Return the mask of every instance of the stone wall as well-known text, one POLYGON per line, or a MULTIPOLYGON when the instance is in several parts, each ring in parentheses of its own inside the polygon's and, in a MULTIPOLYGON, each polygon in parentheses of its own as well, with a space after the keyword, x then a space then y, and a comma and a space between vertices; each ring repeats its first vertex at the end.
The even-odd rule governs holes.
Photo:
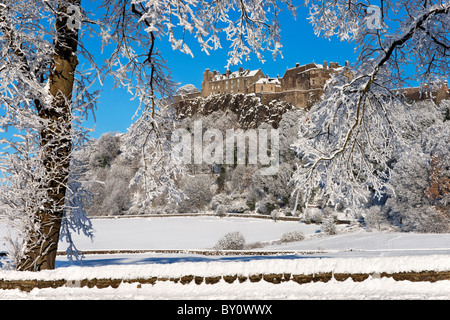
POLYGON ((406 98, 409 102, 418 101, 422 101, 430 99, 432 100, 437 104, 441 104, 439 103, 443 100, 449 100, 450 98, 450 92, 448 86, 447 82, 446 84, 442 85, 438 90, 435 90, 431 93, 421 93, 419 89, 420 88, 411 88, 403 89, 402 92, 404 94, 406 98))
POLYGON ((262 104, 269 104, 272 100, 281 101, 285 101, 290 103, 297 107, 308 109, 317 101, 318 101, 323 93, 323 90, 319 88, 320 89, 302 90, 295 90, 285 91, 273 93, 257 93, 256 96, 260 98, 262 104))

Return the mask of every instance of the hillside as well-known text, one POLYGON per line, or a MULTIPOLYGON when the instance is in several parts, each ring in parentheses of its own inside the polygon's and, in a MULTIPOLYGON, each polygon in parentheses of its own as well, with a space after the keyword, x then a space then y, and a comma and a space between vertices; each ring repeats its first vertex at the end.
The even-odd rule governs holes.
POLYGON ((287 186, 296 162, 295 153, 289 148, 295 138, 298 119, 304 115, 304 111, 295 109, 289 103, 273 101, 270 105, 262 105, 255 96, 235 95, 216 96, 205 99, 199 98, 181 103, 176 109, 178 118, 177 127, 192 131, 195 122, 200 121, 204 131, 210 128, 218 129, 225 134, 227 129, 240 130, 276 128, 279 132, 280 154, 280 165, 277 176, 263 176, 257 173, 260 165, 225 164, 221 165, 192 164, 187 166, 188 175, 178 180, 178 185, 187 197, 178 205, 167 203, 164 197, 154 199, 152 207, 142 208, 135 200, 139 198, 139 186, 128 187, 134 175, 138 170, 140 154, 135 154, 132 158, 125 156, 121 149, 127 146, 122 145, 123 135, 108 133, 104 135, 78 156, 87 169, 84 174, 90 182, 86 184, 94 195, 91 205, 85 207, 90 216, 166 213, 179 213, 220 210, 224 213, 231 212, 237 213, 250 212, 269 214, 276 208, 284 208, 291 207, 292 203, 290 196, 291 189, 287 186))
POLYGON ((400 153, 392 161, 392 184, 395 189, 386 191, 382 198, 377 198, 367 189, 367 203, 360 211, 351 213, 339 204, 328 205, 325 199, 315 198, 306 209, 300 198, 296 208, 296 195, 292 194, 291 178, 300 160, 291 147, 297 137, 299 125, 306 116, 305 111, 294 108, 287 103, 274 101, 269 105, 262 105, 257 97, 250 95, 228 95, 192 99, 179 103, 175 108, 177 116, 176 127, 193 135, 199 122, 203 133, 211 129, 224 133, 228 130, 242 130, 242 134, 254 130, 277 130, 279 141, 279 155, 275 174, 268 175, 260 174, 264 166, 260 163, 252 164, 247 161, 241 165, 235 162, 231 164, 186 164, 186 175, 177 178, 176 184, 185 196, 178 204, 168 201, 164 194, 154 199, 151 205, 141 203, 142 185, 131 183, 140 167, 141 154, 125 152, 124 136, 108 132, 77 156, 84 165, 85 187, 93 194, 92 202, 84 207, 90 216, 105 216, 213 212, 217 215, 246 213, 278 216, 301 216, 304 221, 322 223, 329 217, 340 220, 358 219, 366 228, 429 232, 447 232, 450 228, 450 221, 447 215, 443 215, 434 208, 449 209, 445 204, 449 194, 439 194, 445 191, 439 184, 429 185, 430 181, 448 181, 448 148, 445 148, 448 125, 445 112, 448 108, 448 100, 438 109, 433 102, 424 101, 411 105, 410 110, 414 122, 401 123, 404 138, 417 153, 414 165, 400 153), (433 169, 429 170, 431 159, 438 154, 446 161, 433 162, 433 169), (436 136, 443 137, 436 140, 436 136), (433 174, 433 179, 428 179, 433 174))

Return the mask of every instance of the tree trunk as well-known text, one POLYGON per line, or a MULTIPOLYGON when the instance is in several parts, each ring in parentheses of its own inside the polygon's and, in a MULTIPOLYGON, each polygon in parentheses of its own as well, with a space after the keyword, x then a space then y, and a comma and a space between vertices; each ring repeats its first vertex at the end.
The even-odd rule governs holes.
MULTIPOLYGON (((17 270, 37 271, 47 269, 54 269, 62 219, 64 212, 64 204, 69 172, 70 160, 72 147, 71 132, 71 125, 72 113, 71 109, 75 70, 78 63, 77 57, 78 31, 67 26, 68 18, 67 7, 60 6, 57 12, 55 50, 50 68, 49 80, 49 91, 53 98, 51 106, 38 108, 39 115, 46 128, 40 132, 40 148, 42 152, 42 163, 45 169, 45 178, 42 182, 42 187, 46 192, 47 196, 44 202, 35 215, 35 222, 39 226, 38 230, 32 231, 31 237, 27 240, 24 257, 17 266, 17 270)), ((70 2, 78 6, 81 0, 75 0, 70 2)))

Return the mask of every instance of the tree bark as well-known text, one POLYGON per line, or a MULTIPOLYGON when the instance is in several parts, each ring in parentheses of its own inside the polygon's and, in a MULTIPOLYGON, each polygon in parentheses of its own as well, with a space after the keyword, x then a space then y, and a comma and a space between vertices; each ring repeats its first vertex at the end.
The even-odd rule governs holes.
MULTIPOLYGON (((78 63, 77 57, 78 31, 68 27, 68 15, 66 6, 60 6, 57 11, 55 47, 49 77, 49 90, 53 99, 51 105, 46 107, 45 104, 41 104, 38 109, 39 115, 45 126, 40 135, 40 147, 42 154, 42 163, 45 169, 45 179, 43 179, 41 188, 46 191, 47 196, 42 205, 35 214, 35 222, 39 226, 38 230, 32 231, 31 237, 27 240, 24 257, 17 266, 17 270, 37 271, 47 269, 54 269, 61 225, 64 212, 64 204, 68 179, 72 146, 71 131, 72 110, 71 109, 75 70, 78 63)), ((68 1, 78 7, 80 0, 68 1)))

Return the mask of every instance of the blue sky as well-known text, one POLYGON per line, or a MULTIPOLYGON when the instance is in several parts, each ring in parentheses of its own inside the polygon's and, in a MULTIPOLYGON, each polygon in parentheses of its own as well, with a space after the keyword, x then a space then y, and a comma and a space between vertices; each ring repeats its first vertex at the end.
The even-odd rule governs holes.
MULTIPOLYGON (((255 56, 241 65, 229 67, 232 71, 236 70, 241 66, 245 69, 260 69, 270 76, 282 76, 287 68, 293 67, 296 63, 305 64, 313 61, 321 64, 325 61, 344 64, 346 60, 353 63, 356 59, 353 43, 343 42, 336 38, 330 40, 318 37, 314 34, 312 25, 307 21, 307 11, 303 8, 299 8, 296 21, 289 12, 282 13, 281 18, 282 53, 283 57, 278 56, 274 61, 270 52, 265 55, 265 61, 263 65, 255 56)), ((200 90, 203 71, 207 68, 224 73, 226 69, 228 48, 229 43, 223 41, 222 45, 223 49, 213 51, 208 55, 201 51, 198 45, 193 41, 191 47, 194 57, 182 53, 177 51, 173 51, 167 39, 161 39, 157 45, 172 72, 172 77, 174 81, 184 84, 193 84, 200 90)), ((106 132, 125 132, 133 121, 132 117, 138 105, 136 101, 130 101, 130 95, 123 89, 112 89, 112 81, 106 81, 103 86, 96 114, 95 130, 91 136, 97 138, 106 132)), ((90 127, 94 124, 91 120, 85 124, 90 127)))

